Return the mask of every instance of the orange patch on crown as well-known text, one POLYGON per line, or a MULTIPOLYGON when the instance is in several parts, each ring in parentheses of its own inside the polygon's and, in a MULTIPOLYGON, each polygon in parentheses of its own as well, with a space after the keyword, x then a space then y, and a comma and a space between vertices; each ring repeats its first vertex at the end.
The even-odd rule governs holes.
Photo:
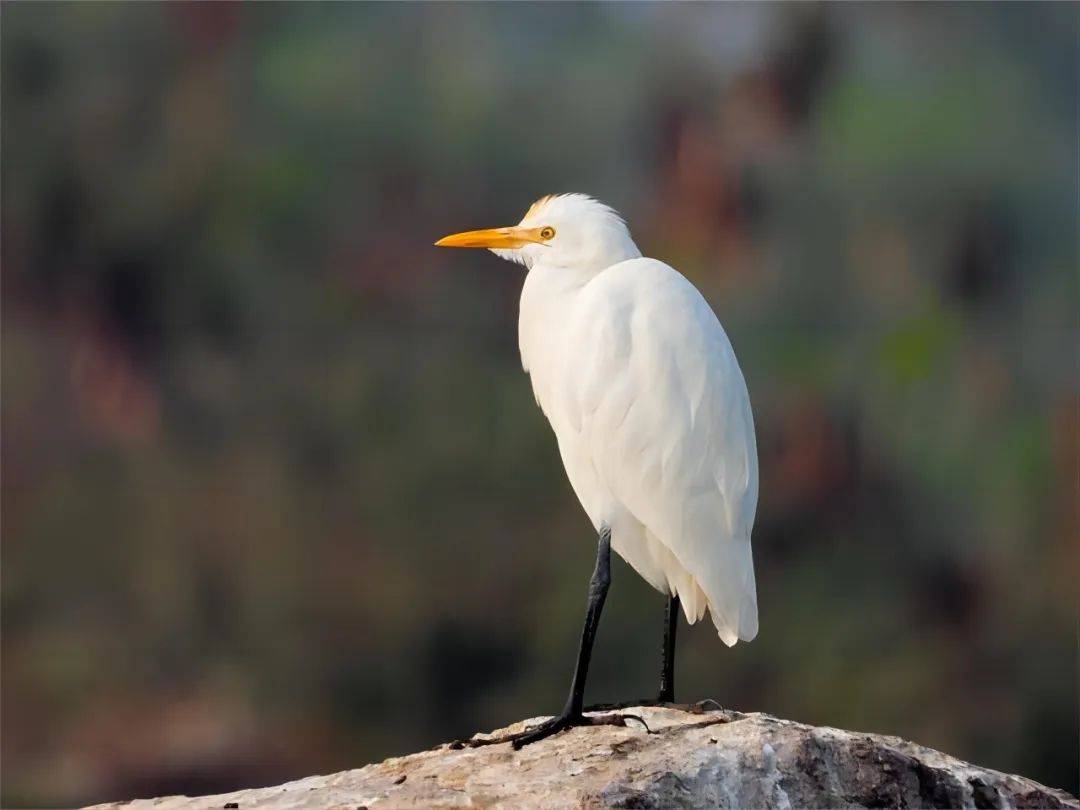
POLYGON ((527 219, 537 212, 551 200, 554 195, 545 195, 533 203, 523 217, 523 221, 527 219))

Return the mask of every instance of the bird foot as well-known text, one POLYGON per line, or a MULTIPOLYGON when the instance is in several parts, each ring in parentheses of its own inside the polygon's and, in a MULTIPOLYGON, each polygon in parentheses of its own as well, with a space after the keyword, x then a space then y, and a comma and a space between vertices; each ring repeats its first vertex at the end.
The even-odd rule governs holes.
POLYGON ((719 703, 711 698, 707 698, 690 705, 690 709, 693 713, 700 714, 712 711, 728 711, 719 703))
POLYGON ((516 751, 527 745, 553 735, 577 725, 586 725, 586 716, 581 713, 571 713, 565 712, 535 727, 529 729, 511 741, 512 746, 516 751))
POLYGON ((654 707, 670 705, 671 701, 666 701, 660 698, 652 699, 644 698, 640 699, 615 703, 601 703, 595 704, 585 707, 584 712, 611 712, 633 707, 654 707))
POLYGON ((633 707, 668 707, 679 708, 690 713, 699 714, 715 711, 725 711, 724 707, 713 699, 706 699, 690 704, 676 704, 672 698, 662 695, 655 699, 642 699, 617 703, 594 704, 585 708, 584 712, 611 712, 633 707))
POLYGON ((597 714, 571 713, 565 712, 521 734, 511 741, 513 748, 517 750, 527 745, 558 733, 564 730, 578 726, 590 726, 609 725, 619 727, 628 727, 627 720, 633 720, 641 724, 645 729, 647 733, 652 733, 644 719, 637 715, 612 713, 606 714, 597 714))
POLYGON ((613 713, 603 714, 594 714, 564 712, 538 725, 516 733, 494 737, 474 737, 467 740, 459 740, 448 744, 451 749, 473 748, 510 742, 515 750, 573 727, 609 725, 619 727, 628 727, 631 720, 640 723, 647 733, 652 733, 644 719, 638 715, 613 713))

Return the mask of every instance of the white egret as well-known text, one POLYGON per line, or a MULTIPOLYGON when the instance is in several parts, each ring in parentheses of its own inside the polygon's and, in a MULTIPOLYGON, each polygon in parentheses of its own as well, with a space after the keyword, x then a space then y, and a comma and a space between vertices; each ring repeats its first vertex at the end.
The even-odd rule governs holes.
POLYGON ((755 637, 759 625, 750 537, 758 498, 758 469, 754 428, 747 387, 728 337, 702 295, 684 276, 663 262, 642 257, 622 218, 613 209, 581 193, 547 196, 533 204, 517 226, 456 233, 437 241, 437 246, 485 248, 528 269, 520 300, 519 347, 537 402, 553 428, 569 482, 599 535, 597 562, 588 589, 588 607, 570 695, 561 714, 513 740, 516 748, 589 720, 583 714, 584 687, 594 638, 610 580, 610 548, 614 548, 642 577, 668 598, 659 702, 674 701, 674 646, 679 608, 691 624, 709 614, 722 641, 729 646, 755 637))

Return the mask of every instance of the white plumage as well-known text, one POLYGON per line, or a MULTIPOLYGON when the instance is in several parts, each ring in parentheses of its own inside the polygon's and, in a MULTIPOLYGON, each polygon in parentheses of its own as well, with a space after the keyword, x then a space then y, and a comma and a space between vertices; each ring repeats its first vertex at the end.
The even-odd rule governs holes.
POLYGON ((679 597, 687 620, 693 623, 709 611, 721 639, 728 645, 755 637, 758 627, 751 535, 758 496, 758 469, 753 421, 746 384, 728 338, 707 302, 686 278, 665 263, 642 257, 621 218, 608 207, 582 194, 550 196, 535 203, 518 226, 449 237, 468 247, 467 237, 488 234, 483 246, 529 268, 521 297, 519 340, 523 367, 529 373, 537 402, 552 425, 570 483, 595 528, 610 527, 612 546, 640 575, 661 592, 679 597))

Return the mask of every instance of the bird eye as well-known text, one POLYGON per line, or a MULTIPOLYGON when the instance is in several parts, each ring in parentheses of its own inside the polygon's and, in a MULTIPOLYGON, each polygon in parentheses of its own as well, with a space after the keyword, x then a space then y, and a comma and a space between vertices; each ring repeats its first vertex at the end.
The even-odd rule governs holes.
POLYGON ((539 237, 545 240, 549 240, 554 237, 556 232, 555 229, 549 226, 546 226, 540 229, 539 237))

